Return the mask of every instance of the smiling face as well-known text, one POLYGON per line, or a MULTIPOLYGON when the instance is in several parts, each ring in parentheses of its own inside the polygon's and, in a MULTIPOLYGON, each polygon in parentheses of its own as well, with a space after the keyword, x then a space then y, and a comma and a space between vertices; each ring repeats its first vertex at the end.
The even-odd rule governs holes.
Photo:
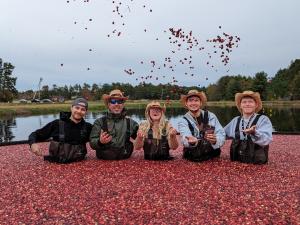
POLYGON ((199 97, 195 96, 190 96, 192 97, 188 97, 185 104, 189 111, 193 112, 194 113, 195 113, 199 111, 200 111, 202 104, 202 103, 199 97))
POLYGON ((252 115, 255 111, 257 107, 257 103, 256 102, 253 98, 249 97, 246 97, 242 98, 240 105, 241 111, 242 109, 242 114, 245 115, 252 115))
POLYGON ((75 105, 71 107, 71 120, 73 120, 75 122, 79 122, 83 119, 86 114, 87 111, 85 107, 80 105, 80 104, 76 105, 75 105))
POLYGON ((162 110, 159 108, 150 108, 149 110, 149 114, 152 121, 155 122, 159 122, 162 116, 162 110))
POLYGON ((115 114, 119 114, 123 111, 124 107, 124 100, 120 99, 115 99, 113 98, 109 100, 108 103, 108 109, 109 109, 111 113, 115 114))

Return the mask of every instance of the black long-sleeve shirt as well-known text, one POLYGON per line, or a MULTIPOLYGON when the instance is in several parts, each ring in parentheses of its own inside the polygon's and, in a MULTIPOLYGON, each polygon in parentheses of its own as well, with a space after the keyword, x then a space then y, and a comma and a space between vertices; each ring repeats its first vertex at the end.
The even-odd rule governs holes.
MULTIPOLYGON (((67 143, 75 145, 80 144, 84 144, 89 141, 89 137, 92 127, 92 125, 82 119, 79 123, 75 123, 69 118, 71 114, 69 113, 64 113, 61 117, 61 119, 65 122, 64 125, 64 133, 65 135, 64 142, 67 143)), ((59 141, 59 119, 57 119, 45 125, 44 127, 33 132, 29 135, 29 143, 30 145, 37 142, 44 141, 50 138, 51 138, 55 141, 59 141)))

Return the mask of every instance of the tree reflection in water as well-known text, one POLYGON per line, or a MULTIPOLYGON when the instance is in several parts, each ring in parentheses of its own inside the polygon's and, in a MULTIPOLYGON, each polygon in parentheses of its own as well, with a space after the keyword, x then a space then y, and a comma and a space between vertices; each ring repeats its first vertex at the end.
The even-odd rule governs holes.
POLYGON ((0 119, 0 143, 4 142, 8 142, 15 138, 12 131, 12 127, 15 127, 16 125, 16 119, 14 118, 11 118, 7 119, 0 119))
MULTIPOLYGON (((51 114, 47 115, 43 115, 22 117, 4 118, 0 118, 0 143, 26 140, 31 132, 44 126, 49 122, 59 118, 59 114, 51 114)), ((295 133, 300 134, 300 108, 284 107, 265 107, 262 113, 268 116, 271 120, 275 132, 286 133, 295 133)), ((236 107, 222 107, 210 106, 206 108, 215 114, 218 118, 222 126, 225 126, 233 118, 240 115, 236 107)), ((176 129, 178 122, 187 111, 184 107, 180 108, 167 108, 166 116, 176 129)), ((139 123, 145 119, 145 109, 141 108, 139 109, 128 109, 127 115, 131 117, 139 123)), ((88 112, 85 120, 93 124, 95 120, 103 115, 104 111, 99 112, 88 112)))

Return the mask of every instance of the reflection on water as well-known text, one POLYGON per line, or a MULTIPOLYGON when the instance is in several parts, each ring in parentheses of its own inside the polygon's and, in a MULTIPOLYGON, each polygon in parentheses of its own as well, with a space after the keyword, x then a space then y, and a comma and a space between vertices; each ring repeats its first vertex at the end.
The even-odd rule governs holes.
POLYGON ((0 119, 0 142, 8 142, 12 141, 15 137, 12 131, 12 128, 15 127, 16 127, 16 120, 13 118, 9 118, 11 119, 5 119, 7 120, 0 119))
MULTIPOLYGON (((59 118, 59 114, 52 114, 48 115, 43 115, 23 117, 21 116, 9 118, 0 118, 0 142, 6 142, 26 140, 31 132, 42 127, 52 120, 59 118)), ((273 125, 274 131, 281 132, 300 132, 300 108, 289 108, 265 108, 263 113, 267 115, 271 120, 273 125)), ((216 114, 221 124, 224 126, 235 116, 240 115, 236 107, 208 107, 208 111, 209 110, 216 114)), ((176 129, 178 121, 187 111, 183 108, 171 108, 167 109, 166 116, 168 118, 176 129)), ((144 119, 144 109, 137 109, 133 110, 128 110, 128 115, 138 122, 144 119)), ((86 121, 92 123, 98 118, 102 116, 102 112, 89 112, 86 117, 86 121)))

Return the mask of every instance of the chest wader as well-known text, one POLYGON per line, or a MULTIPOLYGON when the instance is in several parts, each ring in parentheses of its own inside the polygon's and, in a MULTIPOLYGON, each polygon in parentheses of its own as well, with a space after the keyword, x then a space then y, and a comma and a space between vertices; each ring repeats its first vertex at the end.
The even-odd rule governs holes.
MULTIPOLYGON (((129 158, 132 154, 133 150, 133 144, 130 140, 130 119, 126 117, 126 133, 124 146, 117 147, 113 147, 109 146, 109 144, 104 145, 102 149, 96 150, 96 154, 97 158, 107 160, 118 160, 125 159, 129 158)), ((109 133, 108 130, 107 117, 102 117, 102 123, 103 125, 102 130, 108 133, 109 133)))
POLYGON ((168 160, 172 159, 169 154, 169 150, 170 150, 167 138, 166 129, 164 128, 162 132, 161 139, 154 139, 153 136, 153 131, 151 127, 148 132, 148 135, 146 139, 145 137, 144 144, 144 148, 143 146, 144 152, 144 159, 149 160, 168 160))
MULTIPOLYGON (((191 161, 195 161, 197 162, 204 161, 220 156, 221 151, 220 148, 216 149, 213 148, 210 142, 203 138, 207 127, 208 127, 208 112, 206 109, 204 112, 204 118, 202 118, 202 113, 201 116, 201 121, 203 121, 203 129, 200 130, 200 134, 202 135, 202 139, 198 139, 198 144, 194 146, 188 147, 184 147, 183 152, 183 158, 184 158, 191 161)), ((190 121, 185 117, 183 117, 188 123, 189 128, 193 136, 195 137, 194 127, 192 125, 190 121)))
MULTIPOLYGON (((240 140, 240 135, 239 126, 241 119, 239 116, 235 130, 235 138, 234 138, 230 147, 230 157, 231 161, 239 161, 244 163, 263 164, 267 163, 268 161, 268 155, 269 145, 265 146, 261 146, 257 144, 254 143, 251 138, 248 134, 246 140, 240 140)), ((258 120, 261 115, 260 114, 256 116, 256 117, 251 125, 251 126, 256 125, 256 124, 258 120)))
MULTIPOLYGON (((49 156, 45 156, 44 159, 45 160, 52 162, 63 163, 67 163, 84 160, 87 153, 86 145, 84 144, 73 145, 71 144, 65 143, 65 135, 64 130, 65 122, 61 120, 59 120, 59 142, 55 141, 51 141, 50 143, 49 150, 49 156)), ((84 136, 83 135, 86 130, 86 125, 84 125, 82 130, 81 131, 81 136, 84 136)))

